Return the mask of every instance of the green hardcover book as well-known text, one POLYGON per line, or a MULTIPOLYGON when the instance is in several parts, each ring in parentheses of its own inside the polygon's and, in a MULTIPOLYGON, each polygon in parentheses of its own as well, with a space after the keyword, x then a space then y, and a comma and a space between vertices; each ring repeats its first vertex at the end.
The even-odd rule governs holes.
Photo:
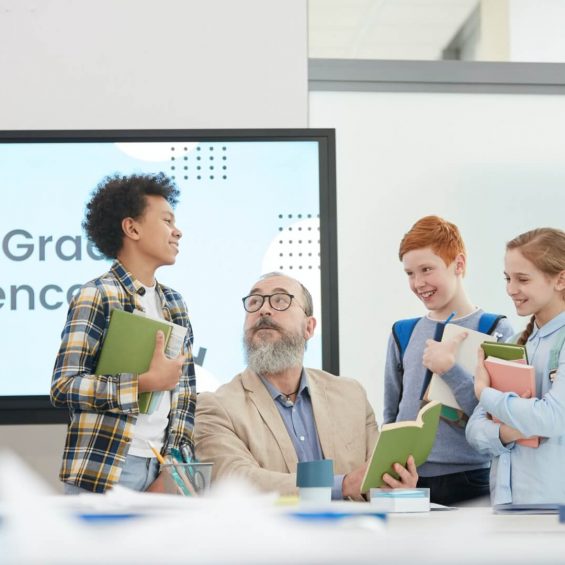
POLYGON ((486 341, 480 345, 485 353, 485 357, 489 357, 489 356, 510 361, 514 361, 523 359, 527 361, 527 355, 525 346, 512 343, 504 343, 498 342, 486 341))
POLYGON ((416 466, 423 464, 427 459, 435 441, 441 410, 441 402, 431 401, 421 408, 415 421, 406 421, 387 424, 382 426, 378 439, 376 443, 362 483, 361 492, 367 492, 372 488, 387 486, 382 479, 383 474, 387 473, 398 479, 398 475, 391 466, 396 463, 406 466, 409 455, 414 455, 416 466))
MULTIPOLYGON (((110 323, 102 347, 95 373, 101 375, 124 373, 142 373, 148 370, 154 351, 156 334, 158 330, 163 330, 167 345, 174 324, 163 320, 156 320, 117 309, 111 311, 110 323)), ((141 413, 150 413, 154 410, 160 399, 160 393, 146 392, 139 395, 139 408, 141 413)))

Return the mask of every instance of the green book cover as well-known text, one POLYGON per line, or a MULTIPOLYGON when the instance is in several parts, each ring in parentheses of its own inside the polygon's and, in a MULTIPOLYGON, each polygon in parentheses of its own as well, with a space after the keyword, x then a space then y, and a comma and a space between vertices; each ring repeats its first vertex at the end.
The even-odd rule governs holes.
POLYGON ((505 360, 512 361, 523 359, 527 361, 526 346, 512 343, 506 343, 486 341, 481 344, 481 345, 486 357, 494 357, 505 360))
POLYGON ((391 468, 395 462, 405 466, 410 455, 414 456, 416 466, 423 464, 427 459, 435 441, 441 410, 441 404, 436 401, 431 401, 421 408, 415 421, 404 421, 383 425, 373 451, 361 488, 361 492, 367 492, 372 488, 387 486, 382 479, 383 474, 388 473, 396 479, 399 475, 391 468))
MULTIPOLYGON (((143 373, 149 369, 155 346, 155 338, 158 330, 163 330, 166 344, 172 331, 172 323, 156 320, 117 309, 111 311, 109 327, 102 345, 100 356, 95 370, 95 374, 104 375, 122 373, 143 373)), ((150 413, 151 401, 155 393, 148 392, 139 394, 139 407, 141 413, 150 413)))

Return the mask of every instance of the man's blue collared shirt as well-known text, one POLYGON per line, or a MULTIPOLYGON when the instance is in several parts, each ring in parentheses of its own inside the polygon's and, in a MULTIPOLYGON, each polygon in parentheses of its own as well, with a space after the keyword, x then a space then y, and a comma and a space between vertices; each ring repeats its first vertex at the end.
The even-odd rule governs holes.
MULTIPOLYGON (((298 462, 320 460, 324 458, 318 436, 308 384, 307 374, 302 370, 299 388, 294 402, 291 401, 266 379, 261 377, 262 381, 273 399, 287 430, 296 451, 298 462)), ((332 499, 342 499, 342 489, 343 475, 335 475, 332 493, 332 499)))

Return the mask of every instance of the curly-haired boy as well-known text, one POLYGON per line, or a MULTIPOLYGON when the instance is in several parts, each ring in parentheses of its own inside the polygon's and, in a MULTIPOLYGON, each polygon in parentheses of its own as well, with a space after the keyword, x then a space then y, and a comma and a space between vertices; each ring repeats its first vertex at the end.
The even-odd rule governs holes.
POLYGON ((103 492, 117 483, 136 490, 163 490, 158 463, 148 444, 148 439, 164 454, 186 443, 191 447, 196 395, 194 366, 191 353, 192 332, 186 306, 180 294, 156 281, 155 272, 161 266, 175 264, 182 233, 176 226, 173 209, 180 194, 174 183, 163 174, 142 174, 127 176, 114 175, 106 178, 97 186, 87 206, 83 226, 89 238, 106 257, 115 260, 108 272, 82 286, 71 301, 52 378, 51 399, 54 406, 69 408, 70 418, 60 475, 66 493, 103 492), (141 374, 95 375, 95 369, 113 309, 144 311, 147 315, 176 323, 188 329, 183 353, 172 360, 164 355, 164 333, 158 332, 149 371, 141 374), (139 413, 138 394, 150 391, 166 391, 156 411, 150 415, 139 413))

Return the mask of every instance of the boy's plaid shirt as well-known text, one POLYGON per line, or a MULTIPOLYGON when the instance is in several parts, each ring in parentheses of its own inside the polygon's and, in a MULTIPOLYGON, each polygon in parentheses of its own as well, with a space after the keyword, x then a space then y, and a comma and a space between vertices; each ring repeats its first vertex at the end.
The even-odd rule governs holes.
MULTIPOLYGON (((120 262, 116 261, 108 272, 83 286, 71 301, 53 374, 51 389, 51 402, 56 407, 69 407, 70 418, 60 475, 61 480, 94 492, 103 492, 118 481, 131 441, 138 413, 138 380, 136 374, 102 375, 93 374, 108 326, 111 311, 116 308, 131 311, 141 308, 137 302, 138 291, 143 285, 129 274, 120 262)), ((171 410, 164 451, 167 452, 187 441, 192 448, 196 398, 195 375, 192 353, 193 336, 186 306, 180 294, 157 283, 156 288, 162 304, 165 319, 188 328, 185 346, 186 358, 179 383, 171 394, 171 410)))

